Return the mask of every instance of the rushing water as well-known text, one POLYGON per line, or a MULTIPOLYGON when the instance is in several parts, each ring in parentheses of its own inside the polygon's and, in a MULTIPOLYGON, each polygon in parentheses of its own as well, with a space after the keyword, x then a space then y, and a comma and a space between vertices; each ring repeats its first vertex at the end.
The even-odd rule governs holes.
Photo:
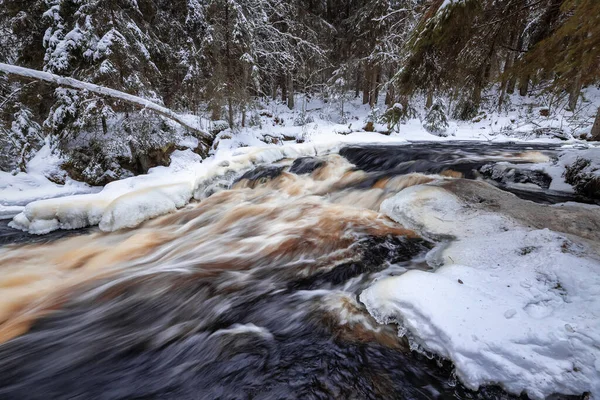
MULTIPOLYGON (((435 245, 378 213, 380 202, 409 186, 430 182, 440 176, 478 178, 482 167, 500 160, 526 164, 554 151, 553 147, 412 144, 408 146, 370 146, 342 148, 340 155, 283 161, 239 175, 228 189, 206 188, 211 197, 134 229, 105 234, 94 229, 49 235, 35 243, 30 236, 0 227, 0 240, 8 244, 0 249, 0 399, 80 398, 85 399, 247 399, 286 399, 511 398, 499 388, 487 387, 473 393, 454 380, 451 365, 411 350, 405 339, 398 337, 396 326, 377 324, 356 297, 377 278, 400 274, 411 268, 430 269, 425 255, 435 245)), ((519 195, 542 202, 573 200, 574 196, 542 190, 507 187, 519 195)))

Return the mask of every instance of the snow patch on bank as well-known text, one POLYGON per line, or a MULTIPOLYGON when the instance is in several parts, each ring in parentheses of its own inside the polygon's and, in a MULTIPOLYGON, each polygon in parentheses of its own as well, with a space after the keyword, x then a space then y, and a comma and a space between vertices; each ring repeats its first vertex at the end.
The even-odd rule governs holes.
POLYGON ((434 272, 410 271, 403 275, 380 280, 361 294, 360 299, 380 323, 397 322, 401 325, 400 332, 408 332, 414 343, 453 362, 458 376, 467 387, 474 389, 487 384, 499 384, 512 393, 526 392, 530 397, 541 398, 557 393, 578 395, 585 392, 600 393, 600 262, 588 252, 584 244, 575 242, 561 234, 546 229, 532 230, 503 215, 470 207, 452 193, 434 184, 409 187, 382 204, 381 211, 408 228, 415 229, 432 238, 456 237, 440 254, 442 266, 434 272))
POLYGON ((63 160, 53 151, 50 144, 46 143, 27 164, 27 172, 11 173, 0 171, 0 219, 11 218, 25 209, 26 204, 32 201, 84 193, 94 193, 100 191, 100 187, 92 187, 84 183, 67 178, 64 185, 52 182, 45 176, 60 176, 65 174, 59 167, 63 160))
POLYGON ((272 163, 285 158, 322 155, 337 152, 344 143, 392 142, 400 143, 404 140, 396 140, 378 135, 355 134, 344 137, 344 141, 329 142, 323 139, 314 143, 275 145, 265 145, 261 147, 233 148, 222 148, 210 157, 204 160, 190 150, 176 151, 172 154, 170 167, 153 167, 147 175, 141 175, 109 183, 98 193, 64 197, 35 201, 27 204, 19 214, 15 216, 9 225, 14 228, 36 234, 43 234, 59 229, 76 229, 99 224, 100 230, 109 231, 134 227, 146 220, 172 212, 184 206, 193 198, 203 199, 205 187, 218 177, 229 176, 249 169, 257 165, 272 163))

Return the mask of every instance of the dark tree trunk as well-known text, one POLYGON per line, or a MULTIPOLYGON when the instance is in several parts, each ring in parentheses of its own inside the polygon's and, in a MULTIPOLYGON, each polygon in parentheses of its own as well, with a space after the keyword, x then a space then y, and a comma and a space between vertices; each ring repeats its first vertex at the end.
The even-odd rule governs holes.
POLYGON ((408 96, 404 95, 401 95, 399 101, 405 111, 407 109, 409 104, 409 100, 408 96))
POLYGON ((521 76, 519 80, 519 94, 522 96, 526 96, 528 92, 529 88, 529 75, 527 74, 522 76, 521 76))
POLYGON ((231 96, 228 96, 227 100, 228 102, 228 122, 230 127, 233 128, 234 124, 234 117, 233 102, 231 96))
POLYGON ((570 111, 575 111, 575 110, 579 96, 582 87, 581 80, 581 75, 582 74, 578 73, 576 78, 572 84, 570 89, 569 92, 568 107, 570 111))
POLYGON ((389 72, 388 81, 388 85, 387 89, 386 94, 385 104, 389 106, 393 105, 395 101, 395 96, 394 85, 390 82, 393 75, 394 66, 391 66, 389 72))
MULTIPOLYGON (((507 65, 504 70, 507 71, 516 63, 519 57, 518 51, 522 49, 524 42, 523 32, 525 28, 525 19, 522 15, 519 17, 518 28, 514 35, 513 39, 511 43, 514 47, 517 52, 513 52, 509 53, 507 60, 507 65)), ((515 90, 517 79, 517 74, 513 71, 508 79, 506 87, 506 93, 513 94, 515 90)))
POLYGON ((591 132, 591 139, 595 141, 600 141, 600 107, 599 107, 597 112, 593 126, 591 132))
POLYGON ((427 94, 426 102, 425 106, 427 109, 431 108, 433 101, 433 94, 432 90, 429 90, 427 94))
POLYGON ((286 102, 287 100, 287 83, 285 80, 285 78, 281 78, 282 82, 281 89, 282 87, 282 94, 281 98, 282 102, 286 102))
MULTIPOLYGON (((499 99, 498 102, 498 109, 501 110, 506 94, 508 91, 509 82, 507 74, 508 74, 513 65, 514 60, 515 56, 513 52, 509 52, 506 58, 504 68, 503 68, 499 99)), ((514 83, 512 87, 514 93, 514 83)))
POLYGON ((288 108, 293 109, 294 107, 294 95, 293 78, 292 74, 288 74, 287 83, 288 87, 287 94, 288 94, 287 103, 288 108))
POLYGON ((272 90, 271 97, 274 102, 277 98, 277 89, 278 87, 276 78, 274 78, 272 79, 271 88, 271 92, 272 90))
POLYGON ((211 119, 214 120, 220 120, 221 118, 221 105, 216 103, 213 103, 211 106, 211 119))
POLYGON ((103 134, 106 135, 108 130, 107 125, 106 117, 104 116, 102 116, 101 120, 102 124, 103 134))
POLYGON ((363 83, 363 96, 362 103, 365 104, 369 104, 370 85, 372 72, 368 64, 365 64, 365 71, 363 83))
POLYGON ((370 77, 369 92, 369 104, 372 109, 376 104, 377 102, 377 80, 378 76, 377 69, 376 67, 373 67, 371 71, 370 77))
POLYGON ((381 80, 381 67, 378 67, 377 70, 376 78, 376 82, 374 92, 374 104, 376 105, 378 101, 379 97, 379 92, 381 80))
POLYGON ((517 78, 513 74, 508 80, 506 88, 506 93, 509 94, 513 94, 515 90, 516 82, 517 78))

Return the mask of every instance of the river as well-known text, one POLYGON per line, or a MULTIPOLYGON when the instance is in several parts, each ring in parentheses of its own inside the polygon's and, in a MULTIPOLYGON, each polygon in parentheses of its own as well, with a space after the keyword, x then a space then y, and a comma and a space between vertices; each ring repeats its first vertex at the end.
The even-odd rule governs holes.
POLYGON ((318 158, 287 159, 232 177, 228 183, 206 188, 211 195, 201 202, 193 202, 176 212, 147 222, 137 228, 104 234, 95 228, 33 236, 0 225, 0 399, 78 398, 83 399, 420 399, 439 398, 482 399, 513 398, 496 385, 469 391, 454 377, 452 363, 413 349, 393 324, 377 324, 357 296, 377 279, 401 274, 412 269, 431 270, 436 267, 426 255, 440 244, 400 225, 378 212, 381 202, 408 187, 442 179, 486 179, 490 183, 524 198, 544 205, 567 201, 588 202, 592 200, 549 189, 544 174, 526 172, 512 173, 513 180, 497 179, 484 172, 500 161, 523 166, 557 154, 553 145, 512 145, 415 143, 401 146, 349 146, 334 154, 318 158))

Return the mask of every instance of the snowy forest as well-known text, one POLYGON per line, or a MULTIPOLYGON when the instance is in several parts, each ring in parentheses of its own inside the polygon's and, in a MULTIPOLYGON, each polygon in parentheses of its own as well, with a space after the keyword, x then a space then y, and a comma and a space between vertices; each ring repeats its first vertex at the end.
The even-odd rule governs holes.
MULTIPOLYGON (((0 0, 0 62, 72 78, 134 95, 185 116, 190 123, 183 130, 200 140, 195 152, 206 157, 216 134, 226 129, 234 130, 260 125, 266 104, 276 102, 298 111, 294 121, 297 126, 311 120, 306 114, 306 100, 317 99, 340 110, 333 115, 344 124, 351 112, 347 104, 361 103, 373 110, 361 128, 369 130, 369 121, 392 127, 418 115, 430 132, 443 131, 449 120, 468 121, 481 119, 480 111, 508 112, 518 96, 544 95, 542 114, 579 111, 587 89, 597 88, 600 77, 600 2, 593 0, 293 0, 0 0)), ((0 168, 6 171, 25 170, 27 163, 47 141, 65 158, 64 169, 74 178, 100 185, 122 176, 146 172, 150 166, 165 164, 164 153, 175 149, 182 125, 137 104, 76 87, 57 85, 40 79, 0 72, 0 168)), ((588 107, 576 135, 595 140, 600 140, 600 113, 588 107)))
POLYGON ((0 0, 0 399, 345 400, 587 400, 600 399, 600 0, 0 0))

